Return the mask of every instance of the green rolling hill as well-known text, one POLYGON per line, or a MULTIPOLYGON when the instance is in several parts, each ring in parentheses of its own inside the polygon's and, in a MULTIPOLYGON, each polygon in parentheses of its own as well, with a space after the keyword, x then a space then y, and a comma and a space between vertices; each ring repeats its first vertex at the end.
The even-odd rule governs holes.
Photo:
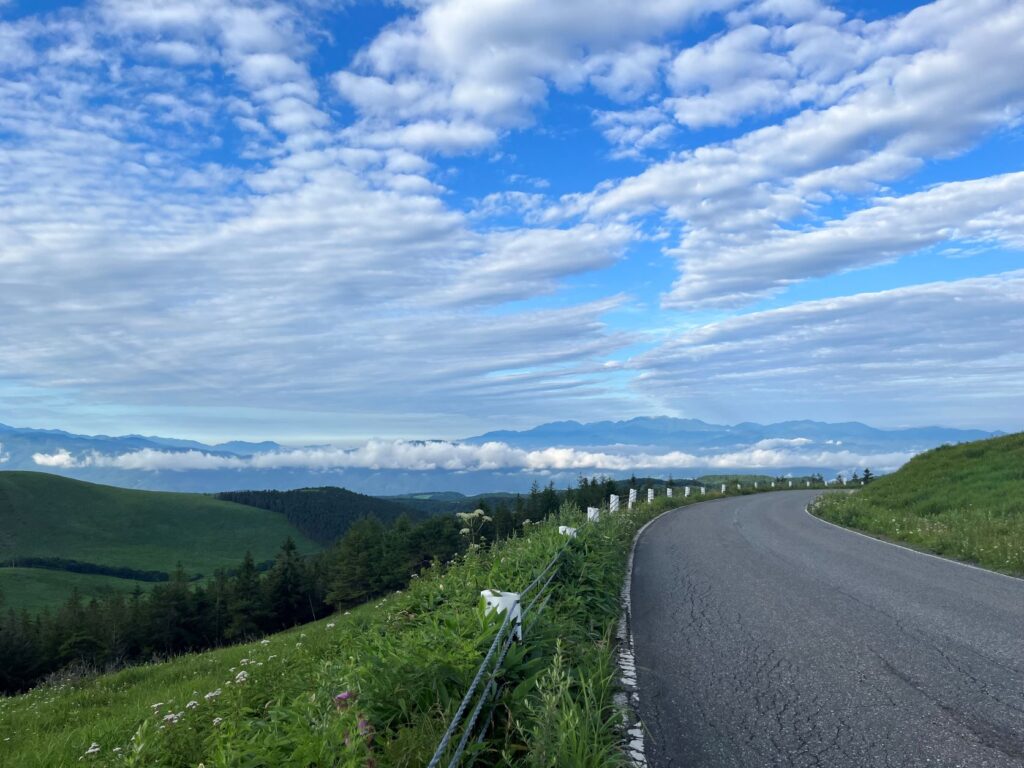
MULTIPOLYGON (((210 576, 216 568, 234 568, 249 550, 257 562, 272 559, 285 539, 291 535, 302 553, 315 551, 319 547, 280 513, 194 494, 140 491, 103 486, 38 472, 0 472, 0 565, 18 565, 24 558, 59 558, 103 567, 170 572, 180 563, 188 574, 210 576)), ((5 607, 36 609, 62 603, 76 586, 86 598, 118 589, 128 591, 153 584, 132 579, 38 568, 0 567, 0 585, 5 607)))
POLYGON ((916 456, 896 472, 880 478, 853 494, 835 494, 822 497, 813 510, 827 520, 944 555, 1015 575, 1024 575, 1024 432, 989 439, 939 447, 916 456))

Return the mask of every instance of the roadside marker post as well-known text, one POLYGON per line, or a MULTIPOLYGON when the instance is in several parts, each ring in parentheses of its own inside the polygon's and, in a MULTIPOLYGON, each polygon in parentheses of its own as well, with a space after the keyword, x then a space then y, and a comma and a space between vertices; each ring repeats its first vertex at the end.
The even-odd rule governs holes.
POLYGON ((609 498, 609 512, 611 513, 619 511, 620 505, 619 495, 612 494, 609 498))
POLYGON ((701 486, 701 496, 706 495, 706 486, 701 486))
POLYGON ((600 516, 600 512, 599 508, 595 507, 587 507, 587 517, 588 521, 594 522, 598 521, 600 516))
POLYGON ((488 589, 480 592, 485 601, 485 614, 489 614, 493 611, 500 613, 509 612, 513 623, 513 633, 516 641, 522 641, 522 609, 520 599, 520 593, 510 592, 488 589))
POLYGON ((721 493, 724 494, 726 493, 726 484, 722 484, 721 487, 721 493))
POLYGON ((684 489, 684 497, 689 497, 691 492, 691 487, 689 486, 685 486, 684 489))
POLYGON ((648 489, 647 498, 647 502, 649 503, 653 502, 654 498, 655 492, 653 487, 649 488, 648 489))
POLYGON ((673 488, 671 487, 667 487, 666 492, 668 497, 671 498, 673 497, 673 488))
POLYGON ((629 488, 628 504, 628 508, 632 509, 637 499, 637 492, 636 488, 629 488))

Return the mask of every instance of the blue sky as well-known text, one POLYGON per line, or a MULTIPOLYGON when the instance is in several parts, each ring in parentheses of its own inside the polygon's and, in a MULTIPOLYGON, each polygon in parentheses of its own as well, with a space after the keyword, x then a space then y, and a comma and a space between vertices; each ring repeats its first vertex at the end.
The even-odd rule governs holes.
POLYGON ((94 433, 162 433, 208 440, 246 438, 353 443, 369 438, 449 438, 561 419, 590 420, 664 414, 718 421, 861 420, 880 426, 939 424, 1010 430, 1024 427, 1024 5, 1012 0, 824 4, 815 0, 419 0, 351 3, 208 0, 98 0, 81 3, 0 0, 0 422, 94 433))

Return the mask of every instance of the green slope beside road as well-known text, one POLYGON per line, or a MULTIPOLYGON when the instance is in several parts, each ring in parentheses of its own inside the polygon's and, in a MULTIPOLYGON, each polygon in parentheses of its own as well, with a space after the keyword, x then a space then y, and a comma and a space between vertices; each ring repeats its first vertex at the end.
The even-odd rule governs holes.
POLYGON ((1013 575, 1024 576, 1024 432, 965 444, 943 446, 918 455, 896 472, 878 479, 863 489, 849 495, 829 494, 819 500, 811 510, 826 520, 869 533, 904 542, 916 547, 1013 575))

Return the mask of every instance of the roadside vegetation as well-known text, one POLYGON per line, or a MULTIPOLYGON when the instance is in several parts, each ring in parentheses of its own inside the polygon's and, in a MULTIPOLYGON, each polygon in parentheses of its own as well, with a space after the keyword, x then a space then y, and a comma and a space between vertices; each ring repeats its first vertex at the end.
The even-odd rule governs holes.
POLYGON ((940 447, 916 456, 897 472, 880 478, 852 494, 829 494, 821 497, 811 511, 831 522, 902 542, 918 548, 1013 575, 1024 576, 1024 432, 981 441, 940 447))
MULTIPOLYGON (((640 526, 664 510, 722 495, 715 490, 685 498, 677 488, 676 496, 638 505, 612 514, 590 523, 575 501, 564 502, 537 520, 522 519, 506 538, 494 542, 486 535, 497 523, 489 514, 464 513, 459 520, 460 552, 407 574, 408 585, 309 624, 228 647, 99 675, 82 669, 68 669, 28 693, 0 700, 0 764, 31 768, 86 765, 180 767, 275 766, 423 766, 428 761, 483 658, 501 618, 484 614, 479 596, 482 589, 521 590, 567 541, 558 526, 577 527, 578 536, 570 541, 543 612, 527 617, 524 643, 514 646, 506 659, 492 725, 482 743, 470 749, 476 765, 613 767, 625 765, 619 748, 621 715, 615 704, 614 630, 620 614, 619 596, 630 545, 640 526)), ((352 555, 390 540, 356 525, 340 544, 350 541, 352 555)), ((352 573, 372 573, 385 558, 369 556, 352 561, 352 573)), ((606 488, 597 484, 578 498, 602 497, 606 488)))

